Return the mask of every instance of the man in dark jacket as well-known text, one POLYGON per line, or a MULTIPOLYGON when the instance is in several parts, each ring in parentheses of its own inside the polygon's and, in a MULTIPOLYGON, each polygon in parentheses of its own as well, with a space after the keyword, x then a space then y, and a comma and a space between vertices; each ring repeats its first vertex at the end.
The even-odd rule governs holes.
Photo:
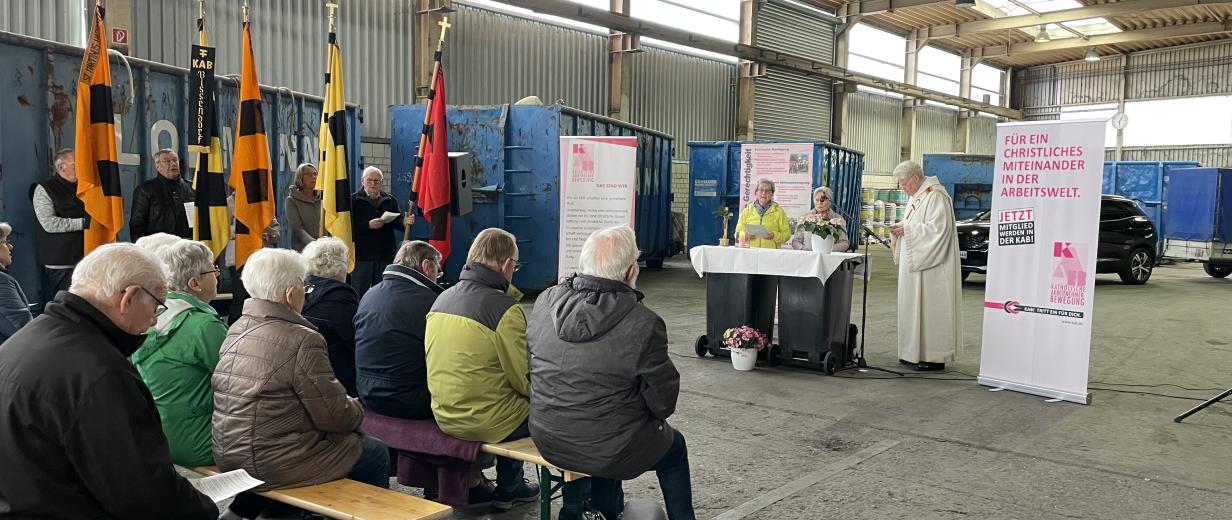
POLYGON ((630 480, 649 470, 656 470, 670 520, 694 520, 690 476, 685 438, 666 423, 676 407, 679 390, 679 374, 668 357, 668 340, 664 320, 641 303, 643 295, 634 289, 638 272, 636 239, 631 228, 620 226, 596 231, 584 244, 579 257, 579 272, 539 295, 527 328, 531 390, 530 433, 544 458, 556 466, 591 474, 592 504, 608 518, 618 518, 623 508, 622 480, 630 480))
POLYGON ((310 242, 303 249, 303 256, 309 267, 305 303, 301 315, 314 325, 325 339, 330 363, 336 377, 350 397, 357 397, 355 361, 355 334, 354 319, 360 301, 353 288, 345 283, 349 258, 348 246, 337 237, 324 237, 310 242))
POLYGON ((68 290, 74 266, 84 255, 83 229, 89 225, 89 217, 82 202, 76 195, 77 181, 74 152, 70 148, 57 151, 54 160, 55 174, 34 186, 31 195, 32 203, 38 223, 36 249, 38 259, 44 266, 44 273, 41 302, 50 302, 60 290, 68 290))
POLYGON ((185 205, 196 199, 191 185, 180 177, 180 160, 176 152, 170 149, 162 149, 155 155, 157 176, 138 185, 134 191, 130 217, 130 238, 134 242, 141 237, 159 232, 172 234, 192 240, 192 230, 185 205))
POLYGON ((356 264, 351 276, 351 283, 361 297, 370 287, 380 282, 383 268, 390 263, 394 256, 397 245, 395 230, 403 224, 412 224, 414 219, 412 215, 403 216, 396 200, 389 194, 381 190, 383 183, 383 173, 378 168, 370 166, 363 171, 361 179, 363 190, 352 195, 351 207, 352 231, 356 254, 356 264))
POLYGON ((154 402, 135 367, 126 359, 143 343, 142 333, 152 325, 168 291, 162 269, 155 257, 131 244, 108 244, 95 250, 78 264, 70 290, 59 295, 41 315, 0 346, 0 499, 0 516, 51 518, 151 518, 216 519, 219 513, 213 501, 197 491, 174 469, 154 402))
POLYGON ((359 396, 363 404, 377 414, 415 420, 432 419, 431 398, 427 385, 424 345, 426 317, 437 297, 445 290, 435 283, 440 267, 441 254, 427 242, 413 241, 402 244, 392 264, 385 269, 381 283, 373 286, 361 300, 355 318, 355 359, 359 396))

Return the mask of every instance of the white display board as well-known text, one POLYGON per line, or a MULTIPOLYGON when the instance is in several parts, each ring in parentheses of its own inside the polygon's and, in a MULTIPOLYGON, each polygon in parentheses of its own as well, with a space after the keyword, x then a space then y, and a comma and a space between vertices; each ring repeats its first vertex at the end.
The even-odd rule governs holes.
POLYGON ((599 137, 565 136, 560 138, 560 195, 558 261, 558 277, 564 277, 576 271, 578 256, 585 241, 596 230, 619 225, 634 226, 637 180, 636 163, 637 137, 599 137))
POLYGON ((1105 122, 1100 120, 1005 123, 998 125, 988 261, 979 384, 1089 404, 1087 387, 1101 199, 1105 122))
POLYGON ((789 218, 798 218, 809 212, 811 205, 813 159, 814 143, 750 143, 740 145, 740 208, 742 209, 756 198, 755 189, 759 180, 764 178, 773 181, 776 185, 774 200, 782 207, 789 218))

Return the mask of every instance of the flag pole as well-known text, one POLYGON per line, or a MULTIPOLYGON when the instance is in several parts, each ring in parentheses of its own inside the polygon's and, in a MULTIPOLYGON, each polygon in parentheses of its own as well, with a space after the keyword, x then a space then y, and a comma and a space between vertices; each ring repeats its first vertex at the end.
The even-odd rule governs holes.
MULTIPOLYGON (((412 189, 408 195, 407 213, 414 215, 415 203, 413 199, 422 167, 424 149, 428 136, 427 132, 422 132, 415 163, 411 185, 412 189)), ((435 82, 441 67, 442 52, 447 30, 450 26, 447 15, 438 24, 441 28, 435 53, 432 73, 429 86, 430 92, 435 86, 435 82)), ((424 116, 423 125, 426 128, 430 121, 434 100, 430 93, 424 116)), ((410 241, 410 231, 411 225, 404 222, 404 241, 410 241)))
MULTIPOLYGON (((337 0, 325 2, 328 12, 328 33, 335 33, 336 29, 336 11, 339 7, 337 0)), ((320 205, 319 215, 318 238, 323 238, 325 235, 325 227, 326 211, 323 200, 320 205)), ((332 45, 327 45, 326 75, 328 75, 332 65, 330 62, 332 54, 332 45)))

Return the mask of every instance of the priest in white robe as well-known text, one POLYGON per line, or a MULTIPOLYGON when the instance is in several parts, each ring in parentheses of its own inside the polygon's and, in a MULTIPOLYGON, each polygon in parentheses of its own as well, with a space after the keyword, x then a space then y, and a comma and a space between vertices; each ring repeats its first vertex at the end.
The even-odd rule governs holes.
POLYGON ((900 362, 915 366, 918 371, 943 370, 945 363, 952 362, 961 351, 962 334, 961 323, 961 279, 958 241, 951 198, 935 177, 924 177, 921 166, 910 160, 897 165, 893 173, 899 185, 910 197, 903 220, 892 227, 892 246, 895 262, 898 267, 898 341, 900 362))

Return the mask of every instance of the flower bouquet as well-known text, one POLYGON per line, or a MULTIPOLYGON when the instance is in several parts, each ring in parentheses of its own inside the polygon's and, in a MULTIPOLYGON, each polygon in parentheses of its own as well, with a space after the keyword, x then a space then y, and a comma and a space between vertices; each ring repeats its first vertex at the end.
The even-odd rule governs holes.
POLYGON ((805 215, 797 226, 797 231, 809 234, 812 251, 826 253, 831 253, 835 242, 841 235, 843 228, 843 222, 840 218, 824 219, 811 215, 805 215))
POLYGON ((753 369, 757 359, 758 351, 769 347, 770 343, 766 335, 755 328, 748 326, 741 326, 728 329, 724 332, 723 339, 724 350, 730 350, 733 366, 736 370, 747 371, 753 369))

